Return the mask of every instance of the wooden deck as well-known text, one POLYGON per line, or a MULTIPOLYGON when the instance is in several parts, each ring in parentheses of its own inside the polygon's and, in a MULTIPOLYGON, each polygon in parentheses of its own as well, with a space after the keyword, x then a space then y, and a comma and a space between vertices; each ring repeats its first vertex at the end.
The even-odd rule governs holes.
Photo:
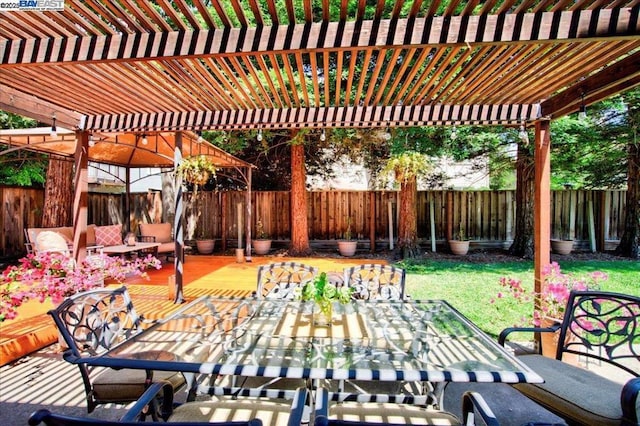
MULTIPOLYGON (((257 270, 258 266, 272 262, 293 261, 309 264, 318 267, 321 272, 340 271, 344 268, 365 263, 384 263, 384 261, 363 259, 317 258, 253 257, 250 263, 236 263, 234 256, 187 256, 184 266, 184 296, 188 302, 202 295, 213 294, 225 296, 247 296, 256 288, 257 270)), ((44 303, 30 302, 21 308, 16 319, 0 323, 0 367, 57 341, 57 331, 50 317, 45 313, 53 307, 49 301, 44 303)), ((175 273, 173 263, 164 263, 162 269, 149 272, 149 280, 139 278, 131 279, 126 282, 137 312, 142 314, 148 319, 162 318, 181 306, 173 303, 169 296, 168 278, 175 273)))

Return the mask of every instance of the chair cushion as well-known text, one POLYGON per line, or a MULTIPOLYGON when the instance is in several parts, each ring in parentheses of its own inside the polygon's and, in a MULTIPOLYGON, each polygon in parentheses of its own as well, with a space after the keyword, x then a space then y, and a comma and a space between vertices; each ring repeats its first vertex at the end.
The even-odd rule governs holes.
POLYGON ((271 400, 251 398, 240 399, 221 398, 217 400, 190 402, 177 407, 169 418, 168 422, 213 422, 236 421, 247 421, 255 418, 259 418, 265 426, 270 425, 278 426, 288 424, 291 410, 291 401, 285 401, 280 402, 271 400))
POLYGON ((69 254, 69 249, 67 240, 60 233, 52 231, 43 231, 38 233, 36 240, 36 250, 40 252, 60 252, 65 254, 69 254))
MULTIPOLYGON (((96 400, 103 401, 132 401, 138 399, 145 390, 146 371, 142 370, 123 369, 119 370, 106 369, 98 374, 93 381, 93 390, 96 400)), ((153 381, 165 380, 170 382, 176 390, 185 383, 184 377, 180 372, 158 371, 153 371, 153 381)))
POLYGON ((623 386, 591 371, 565 363, 561 361, 539 355, 523 355, 518 358, 544 378, 545 383, 539 384, 520 384, 514 385, 519 391, 535 401, 566 418, 585 424, 612 425, 619 425, 622 414, 620 399, 623 386))
POLYGON ((161 245, 157 247, 157 252, 160 253, 171 253, 175 251, 175 243, 173 242, 168 242, 160 244, 161 245))
POLYGON ((99 226, 95 226, 95 237, 97 245, 107 246, 122 245, 122 224, 115 224, 117 225, 99 226))
POLYGON ((329 418, 332 419, 368 422, 388 423, 414 425, 461 425, 460 420, 454 415, 445 411, 439 411, 413 405, 386 403, 353 403, 345 402, 332 405, 330 408, 329 418))
POLYGON ((156 242, 162 243, 173 242, 171 233, 172 229, 170 223, 159 223, 155 224, 139 223, 140 231, 140 235, 145 236, 153 236, 156 238, 156 242))

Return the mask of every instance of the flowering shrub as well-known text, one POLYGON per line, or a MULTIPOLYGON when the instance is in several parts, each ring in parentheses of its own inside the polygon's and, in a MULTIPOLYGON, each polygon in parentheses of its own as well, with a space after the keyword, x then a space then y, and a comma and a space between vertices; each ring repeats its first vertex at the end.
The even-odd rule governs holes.
POLYGON ((38 300, 42 302, 49 298, 56 304, 61 302, 64 298, 76 293, 103 286, 105 279, 112 279, 120 283, 128 276, 140 276, 148 278, 145 270, 149 268, 161 269, 161 263, 158 259, 150 255, 144 258, 138 258, 133 261, 129 261, 118 257, 112 257, 102 254, 88 257, 78 266, 74 259, 60 253, 40 253, 30 254, 20 260, 18 265, 7 268, 0 278, 0 322, 15 318, 17 314, 16 308, 29 300, 38 300))
POLYGON ((544 280, 541 293, 533 293, 524 288, 520 280, 507 277, 500 278, 500 284, 506 292, 499 292, 496 297, 492 299, 490 303, 496 303, 496 299, 501 299, 510 296, 519 302, 526 302, 537 301, 541 310, 534 310, 533 325, 540 326, 542 318, 554 318, 561 319, 564 314, 567 301, 571 290, 593 290, 599 288, 599 283, 608 279, 607 275, 600 271, 595 271, 585 277, 575 277, 569 274, 562 273, 559 264, 554 262, 542 269, 544 280))

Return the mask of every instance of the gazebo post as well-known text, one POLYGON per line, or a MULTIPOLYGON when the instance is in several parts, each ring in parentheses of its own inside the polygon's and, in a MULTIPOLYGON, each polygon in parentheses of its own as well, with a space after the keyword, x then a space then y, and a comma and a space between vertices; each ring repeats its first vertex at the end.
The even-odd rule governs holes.
MULTIPOLYGON (((181 303, 185 302, 183 295, 183 275, 184 253, 184 239, 182 223, 183 215, 182 177, 176 173, 175 176, 175 204, 174 227, 175 253, 174 263, 175 277, 175 296, 174 303, 181 303)), ((174 159, 174 171, 182 160, 182 132, 176 132, 175 136, 174 159)))
POLYGON ((130 167, 126 167, 125 176, 125 212, 126 216, 124 219, 125 230, 128 232, 133 232, 131 228, 131 210, 130 193, 131 195, 130 186, 130 167))
POLYGON ((88 150, 89 132, 85 131, 76 131, 76 137, 75 160, 74 193, 73 218, 73 257, 78 264, 84 260, 86 256, 87 246, 86 240, 87 226, 87 217, 88 211, 87 207, 88 191, 88 150))

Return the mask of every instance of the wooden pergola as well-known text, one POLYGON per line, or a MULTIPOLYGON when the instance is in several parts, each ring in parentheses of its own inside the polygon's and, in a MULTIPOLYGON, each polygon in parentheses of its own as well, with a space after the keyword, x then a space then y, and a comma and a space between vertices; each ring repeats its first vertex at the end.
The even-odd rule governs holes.
POLYGON ((550 219, 549 214, 549 121, 640 84, 640 0, 456 1, 378 0, 372 8, 366 0, 199 0, 147 1, 67 0, 63 12, 7 12, 0 14, 0 108, 40 120, 76 129, 85 145, 91 132, 130 132, 137 133, 279 128, 380 127, 464 124, 534 126, 536 150, 535 250, 536 282, 540 284, 541 266, 549 262, 550 219))

